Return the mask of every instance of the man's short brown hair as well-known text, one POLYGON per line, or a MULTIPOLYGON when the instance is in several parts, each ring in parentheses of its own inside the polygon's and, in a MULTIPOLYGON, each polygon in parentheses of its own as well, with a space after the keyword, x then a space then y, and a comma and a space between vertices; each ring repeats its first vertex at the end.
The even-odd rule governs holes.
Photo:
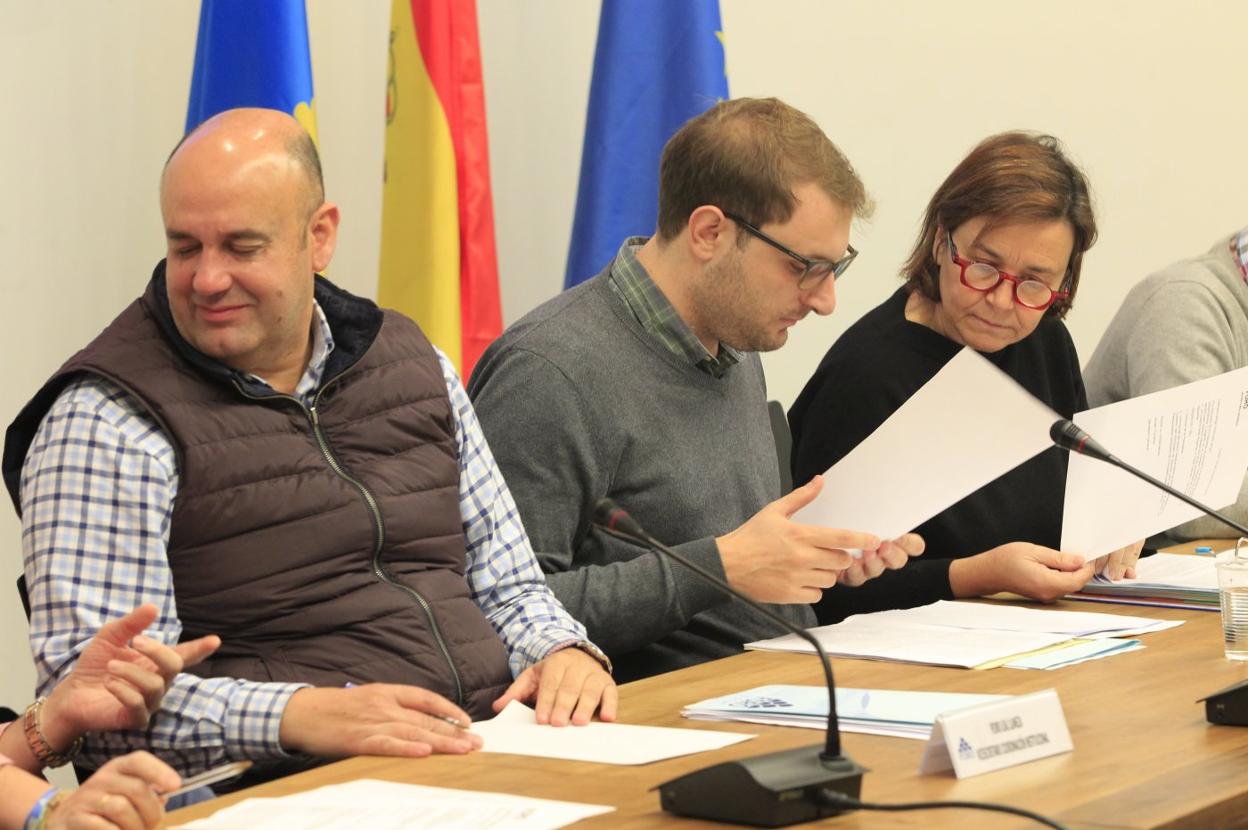
POLYGON ((920 235, 902 271, 911 289, 938 303, 940 266, 932 257, 937 234, 952 233, 967 220, 984 215, 989 218, 988 228, 1019 222, 1067 221, 1073 231, 1074 243, 1062 288, 1069 296, 1054 302, 1045 314, 1061 319, 1073 304, 1079 283, 1083 255, 1095 242, 1097 231, 1089 184, 1083 172, 1065 153, 1059 140, 1048 135, 1014 131, 991 136, 976 146, 939 187, 927 207, 920 235))
POLYGON ((667 143, 662 154, 659 182, 658 238, 666 242, 680 235, 694 210, 706 204, 744 217, 756 225, 788 221, 795 207, 794 187, 812 182, 834 200, 850 209, 856 215, 868 215, 872 207, 866 191, 849 161, 809 116, 777 99, 742 98, 721 102, 685 124, 667 143))

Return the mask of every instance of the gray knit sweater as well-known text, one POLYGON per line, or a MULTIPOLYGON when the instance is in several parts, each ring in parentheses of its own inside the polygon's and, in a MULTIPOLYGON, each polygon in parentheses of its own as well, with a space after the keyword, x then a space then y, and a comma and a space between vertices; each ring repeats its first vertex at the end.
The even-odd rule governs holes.
MULTIPOLYGON (((608 495, 628 510, 650 533, 723 578, 723 567, 713 538, 734 529, 781 493, 766 405, 765 385, 759 356, 748 353, 719 380, 681 360, 646 331, 612 288, 605 273, 548 301, 512 326, 486 352, 471 378, 468 391, 554 593, 616 663, 616 679, 622 682, 740 652, 742 643, 783 633, 774 623, 708 585, 676 563, 592 527, 592 510, 598 499, 608 495)), ((800 627, 815 625, 814 614, 807 605, 771 606, 800 627)))
MULTIPOLYGON (((1083 373, 1090 405, 1098 406, 1199 380, 1248 365, 1248 292, 1230 248, 1231 237, 1223 238, 1201 257, 1178 262, 1152 275, 1134 286, 1113 318, 1083 373)), ((1169 535, 1177 539, 1235 536, 1235 531, 1212 518, 1200 517, 1170 530, 1169 535)), ((1248 521, 1248 477, 1235 504, 1225 511, 1231 518, 1242 523, 1248 521)))

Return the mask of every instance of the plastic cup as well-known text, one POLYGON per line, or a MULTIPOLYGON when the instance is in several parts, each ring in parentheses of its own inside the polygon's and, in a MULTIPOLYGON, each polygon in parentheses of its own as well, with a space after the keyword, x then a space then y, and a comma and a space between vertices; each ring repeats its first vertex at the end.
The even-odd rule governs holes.
POLYGON ((1220 601, 1225 653, 1227 658, 1233 660, 1248 660, 1248 556, 1238 556, 1232 551, 1219 556, 1216 564, 1220 601))

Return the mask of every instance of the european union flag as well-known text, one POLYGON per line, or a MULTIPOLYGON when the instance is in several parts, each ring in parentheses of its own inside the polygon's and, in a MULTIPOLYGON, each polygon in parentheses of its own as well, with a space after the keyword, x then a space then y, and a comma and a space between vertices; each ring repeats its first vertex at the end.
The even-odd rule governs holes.
POLYGON ((316 139, 312 78, 305 0, 203 0, 201 10, 186 127, 188 131, 217 113, 236 107, 263 107, 292 113, 316 139))
POLYGON ((728 95, 718 0, 603 0, 590 95, 575 218, 565 281, 565 289, 596 275, 611 259, 626 236, 652 234, 657 221, 658 169, 662 146, 683 123, 728 95))

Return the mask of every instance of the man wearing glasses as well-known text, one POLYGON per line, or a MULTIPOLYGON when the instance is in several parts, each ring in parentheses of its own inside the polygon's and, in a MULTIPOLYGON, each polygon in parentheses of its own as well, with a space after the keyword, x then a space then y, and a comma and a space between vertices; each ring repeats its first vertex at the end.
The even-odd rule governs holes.
POLYGON ((817 495, 819 479, 782 498, 759 352, 783 346, 790 328, 811 312, 829 315, 835 306, 835 281, 857 254, 848 241, 852 217, 869 207, 863 186, 846 159, 809 117, 774 99, 721 102, 682 127, 666 146, 661 161, 658 229, 652 238, 628 238, 601 274, 549 301, 515 324, 486 352, 468 389, 554 593, 615 661, 617 679, 630 680, 735 653, 745 642, 782 633, 776 625, 655 553, 606 534, 592 525, 593 506, 604 496, 616 500, 655 536, 801 627, 816 623, 809 606, 834 584, 859 584, 923 551, 921 539, 912 535, 886 542, 864 533, 797 524, 789 517, 817 495), (847 549, 863 549, 860 561, 847 549))

